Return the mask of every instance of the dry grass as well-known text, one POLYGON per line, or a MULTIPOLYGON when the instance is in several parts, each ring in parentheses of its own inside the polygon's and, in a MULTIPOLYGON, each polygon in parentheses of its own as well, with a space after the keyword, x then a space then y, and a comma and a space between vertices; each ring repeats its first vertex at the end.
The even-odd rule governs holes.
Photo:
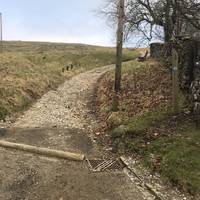
MULTIPOLYGON (((77 44, 44 43, 30 42, 3 42, 4 53, 0 54, 0 119, 5 119, 5 117, 10 115, 17 111, 25 109, 31 102, 40 97, 48 90, 56 87, 66 79, 78 73, 100 66, 111 64, 115 62, 115 48, 109 48, 85 45, 77 44), (70 69, 72 65, 74 69, 70 69)), ((134 59, 137 53, 129 50, 125 50, 124 60, 129 60, 134 59)))
MULTIPOLYGON (((125 120, 135 116, 140 115, 146 112, 154 111, 154 109, 159 107, 165 110, 167 110, 169 106, 169 102, 171 101, 171 77, 167 68, 161 66, 158 62, 152 61, 141 63, 136 61, 132 61, 123 65, 122 74, 122 90, 118 98, 118 115, 120 116, 121 120, 125 120)), ((99 107, 99 112, 103 114, 102 118, 107 118, 107 117, 113 109, 113 99, 114 91, 113 93, 114 77, 114 72, 109 72, 111 73, 106 74, 101 81, 100 86, 98 92, 99 98, 97 99, 99 107)))

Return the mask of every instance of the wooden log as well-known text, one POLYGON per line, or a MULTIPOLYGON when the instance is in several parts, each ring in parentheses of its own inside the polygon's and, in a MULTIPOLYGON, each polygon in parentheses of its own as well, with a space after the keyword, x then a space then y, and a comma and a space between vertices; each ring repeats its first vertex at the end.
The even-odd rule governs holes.
POLYGON ((46 148, 42 148, 34 146, 27 145, 23 144, 9 142, 0 140, 0 147, 9 148, 24 151, 26 152, 39 154, 44 156, 60 158, 65 159, 77 161, 83 161, 85 157, 83 154, 79 154, 75 153, 60 151, 58 150, 54 150, 46 148))

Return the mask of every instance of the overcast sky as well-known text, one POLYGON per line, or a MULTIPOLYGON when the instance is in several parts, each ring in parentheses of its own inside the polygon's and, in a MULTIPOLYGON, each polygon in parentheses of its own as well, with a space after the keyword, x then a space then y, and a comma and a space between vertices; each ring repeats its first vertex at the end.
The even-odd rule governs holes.
POLYGON ((104 0, 0 0, 0 11, 3 15, 3 35, 5 40, 17 40, 40 41, 65 42, 78 43, 82 43, 99 45, 110 46, 115 44, 114 36, 115 34, 115 30, 113 30, 106 25, 105 20, 100 18, 95 12, 102 4, 104 0))

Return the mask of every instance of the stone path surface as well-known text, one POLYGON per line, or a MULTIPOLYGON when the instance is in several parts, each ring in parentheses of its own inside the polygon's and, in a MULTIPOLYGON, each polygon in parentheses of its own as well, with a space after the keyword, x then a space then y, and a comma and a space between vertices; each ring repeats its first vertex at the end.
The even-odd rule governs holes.
MULTIPOLYGON (((97 173, 90 172, 86 162, 77 162, 66 160, 45 157, 15 150, 11 150, 0 148, 0 200, 134 200, 151 200, 155 198, 136 183, 130 181, 130 178, 122 171, 109 171, 97 173)), ((110 66, 105 66, 78 75, 67 81, 55 91, 50 91, 46 94, 8 128, 0 130, 0 139, 15 142, 67 151, 83 153, 88 157, 92 159, 103 158, 105 155, 94 142, 92 137, 93 131, 98 124, 90 108, 93 92, 98 79, 105 73, 113 68, 110 66)))

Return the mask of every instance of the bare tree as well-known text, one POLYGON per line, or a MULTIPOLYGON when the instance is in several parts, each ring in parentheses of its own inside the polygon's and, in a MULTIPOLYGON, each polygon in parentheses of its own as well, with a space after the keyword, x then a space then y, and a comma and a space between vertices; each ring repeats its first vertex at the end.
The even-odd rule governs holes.
MULTIPOLYGON (((139 0, 125 0, 125 26, 124 30, 126 38, 130 33, 138 33, 142 34, 144 39, 151 41, 153 37, 162 38, 167 43, 173 36, 177 35, 177 30, 179 30, 179 33, 185 34, 188 30, 184 27, 191 27, 191 29, 200 29, 200 13, 199 15, 200 7, 200 0, 139 0), (164 35, 161 32, 161 28, 163 29, 164 35)), ((110 21, 116 23, 117 15, 117 8, 116 4, 117 0, 105 0, 107 4, 106 3, 106 8, 102 11, 110 21)))

